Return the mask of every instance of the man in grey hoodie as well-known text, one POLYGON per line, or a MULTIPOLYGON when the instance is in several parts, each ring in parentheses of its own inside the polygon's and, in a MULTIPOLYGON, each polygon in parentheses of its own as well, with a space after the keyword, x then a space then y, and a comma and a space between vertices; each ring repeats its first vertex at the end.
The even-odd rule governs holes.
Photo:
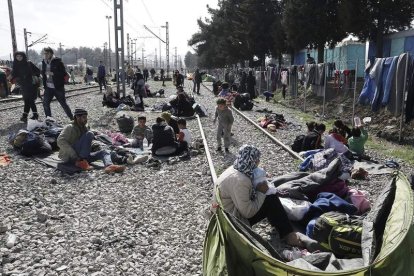
POLYGON ((225 99, 220 98, 216 101, 217 105, 215 113, 215 117, 213 122, 215 123, 218 117, 217 138, 217 151, 221 151, 222 139, 221 137, 223 136, 224 142, 225 152, 228 153, 230 144, 231 130, 234 119, 232 112, 228 107, 225 99))

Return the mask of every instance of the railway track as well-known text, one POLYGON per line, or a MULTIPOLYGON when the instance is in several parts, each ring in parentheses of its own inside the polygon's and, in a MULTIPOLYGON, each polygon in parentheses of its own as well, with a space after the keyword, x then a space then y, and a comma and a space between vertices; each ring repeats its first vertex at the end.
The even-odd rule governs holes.
MULTIPOLYGON (((86 87, 77 89, 67 90, 66 89, 66 93, 71 92, 68 94, 66 94, 66 98, 69 98, 78 96, 99 91, 99 89, 94 89, 98 87, 99 86, 94 86, 90 87, 86 87), (74 93, 77 91, 84 91, 79 93, 74 93)), ((17 102, 20 102, 24 100, 21 98, 16 98, 9 100, 0 102, 0 112, 19 108, 24 107, 24 104, 15 104, 17 102), (9 103, 14 103, 13 105, 9 103)), ((38 100, 37 99, 36 104, 41 104, 43 100, 38 100)), ((57 100, 54 97, 53 101, 57 100)))
MULTIPOLYGON (((239 121, 237 127, 243 127, 243 137, 248 138, 245 134, 254 132, 250 130, 250 128, 257 129, 261 134, 257 136, 264 140, 270 141, 275 146, 268 146, 276 148, 277 155, 273 156, 276 162, 282 162, 286 164, 295 164, 298 160, 303 162, 303 158, 299 156, 296 152, 292 151, 290 147, 278 139, 271 133, 264 129, 247 116, 247 115, 235 108, 231 107, 234 114, 240 117, 246 125, 245 126, 241 126, 239 121), (284 157, 282 151, 288 155, 284 157)), ((215 137, 216 134, 208 133, 203 125, 203 119, 198 116, 197 117, 200 133, 203 140, 207 161, 212 179, 214 189, 212 192, 212 204, 210 210, 213 211, 217 206, 216 191, 217 193, 217 180, 218 176, 217 165, 220 161, 220 154, 215 154, 211 137, 215 137)), ((192 87, 191 82, 187 82, 187 86, 190 95, 194 97, 195 96, 192 92, 192 87)), ((276 170, 280 167, 273 165, 269 165, 269 170, 276 170)), ((258 141, 253 138, 247 143, 256 144, 258 141)), ((205 89, 212 93, 212 91, 207 86, 203 85, 205 89)), ((269 164, 268 160, 263 162, 269 164)), ((204 124, 208 124, 207 123, 204 119, 204 124)), ((214 126, 213 131, 214 133, 215 127, 214 126)))

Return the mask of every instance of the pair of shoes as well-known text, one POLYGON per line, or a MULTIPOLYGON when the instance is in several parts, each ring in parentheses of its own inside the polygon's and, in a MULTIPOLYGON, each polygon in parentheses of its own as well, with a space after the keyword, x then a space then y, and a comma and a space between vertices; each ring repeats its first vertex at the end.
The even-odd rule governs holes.
POLYGON ((222 149, 219 145, 219 147, 217 147, 216 151, 222 151, 222 149))
POLYGON ((225 152, 228 153, 229 153, 229 149, 227 148, 225 148, 225 152))
POLYGON ((89 165, 89 163, 85 160, 78 160, 75 162, 75 166, 83 170, 84 171, 92 170, 93 168, 93 167, 89 165))
POLYGON ((28 114, 27 113, 23 113, 22 118, 21 116, 20 121, 25 122, 27 122, 28 118, 28 114))
POLYGON ((106 167, 104 171, 109 174, 110 173, 120 173, 124 172, 126 167, 122 165, 110 165, 106 167))

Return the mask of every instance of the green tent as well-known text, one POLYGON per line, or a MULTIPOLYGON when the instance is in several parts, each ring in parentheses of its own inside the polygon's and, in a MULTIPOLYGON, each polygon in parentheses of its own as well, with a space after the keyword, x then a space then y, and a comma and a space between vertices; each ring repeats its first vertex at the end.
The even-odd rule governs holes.
MULTIPOLYGON (((412 226, 413 214, 413 196, 409 181, 402 173, 396 172, 390 184, 394 187, 388 191, 391 199, 387 212, 388 217, 384 216, 380 219, 384 221, 381 246, 370 265, 349 270, 329 272, 306 270, 291 266, 277 259, 277 254, 269 244, 255 232, 219 207, 210 221, 204 243, 203 258, 203 275, 233 275, 237 276, 248 275, 336 275, 381 275, 388 276, 393 275, 397 276, 414 275, 414 230, 412 226)), ((382 203, 377 198, 373 209, 382 203)))

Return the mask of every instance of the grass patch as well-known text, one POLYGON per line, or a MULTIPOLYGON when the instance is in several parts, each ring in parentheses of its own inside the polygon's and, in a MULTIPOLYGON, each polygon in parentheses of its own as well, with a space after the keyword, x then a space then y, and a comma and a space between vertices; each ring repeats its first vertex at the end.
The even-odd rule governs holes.
POLYGON ((408 164, 410 165, 414 165, 414 149, 412 146, 406 145, 396 145, 386 141, 381 141, 370 136, 365 146, 368 149, 370 149, 380 153, 388 157, 390 157, 402 160, 408 164))

